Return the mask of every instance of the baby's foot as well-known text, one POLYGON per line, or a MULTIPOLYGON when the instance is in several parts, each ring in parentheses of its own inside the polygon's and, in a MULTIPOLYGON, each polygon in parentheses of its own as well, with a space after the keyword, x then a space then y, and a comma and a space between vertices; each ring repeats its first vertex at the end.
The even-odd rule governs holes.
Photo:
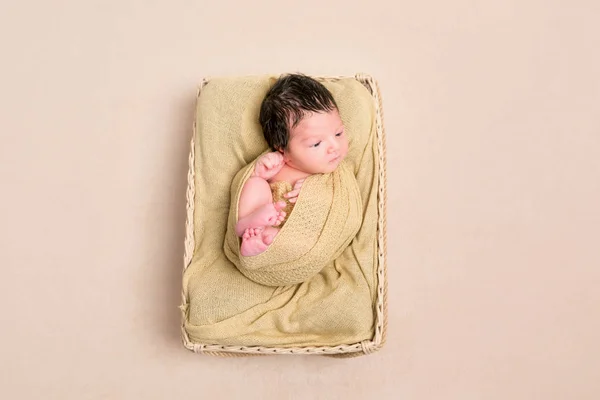
POLYGON ((242 256, 254 256, 259 254, 263 252, 268 248, 268 244, 263 241, 263 235, 262 235, 264 228, 247 228, 242 237, 242 242, 240 252, 242 256))
POLYGON ((287 214, 281 210, 286 207, 285 201, 278 201, 280 202, 270 203, 266 204, 255 211, 252 215, 253 226, 277 226, 281 224, 287 214))
POLYGON ((280 225, 286 214, 282 209, 287 205, 283 200, 275 203, 268 203, 260 207, 250 214, 240 219, 236 224, 236 234, 241 237, 247 229, 254 227, 258 227, 275 226, 280 225))
POLYGON ((274 240, 275 237, 279 231, 279 229, 274 227, 267 227, 263 230, 262 235, 263 241, 266 245, 270 245, 274 240))

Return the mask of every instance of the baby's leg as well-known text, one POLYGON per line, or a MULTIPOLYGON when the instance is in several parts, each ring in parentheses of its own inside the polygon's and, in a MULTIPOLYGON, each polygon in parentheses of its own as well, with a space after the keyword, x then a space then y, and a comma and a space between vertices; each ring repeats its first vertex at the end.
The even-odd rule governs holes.
POLYGON ((247 229, 279 225, 285 216, 285 212, 281 211, 286 205, 283 201, 273 203, 271 191, 267 181, 258 177, 251 177, 245 184, 240 195, 238 210, 238 220, 236 224, 236 234, 241 238, 247 229))
POLYGON ((240 195, 238 210, 238 220, 236 226, 236 234, 242 237, 242 242, 240 250, 241 255, 246 256, 253 256, 264 252, 273 241, 278 229, 271 225, 279 225, 285 216, 285 212, 280 210, 286 206, 284 201, 274 203, 268 182, 261 178, 256 177, 252 177, 245 184, 240 195))

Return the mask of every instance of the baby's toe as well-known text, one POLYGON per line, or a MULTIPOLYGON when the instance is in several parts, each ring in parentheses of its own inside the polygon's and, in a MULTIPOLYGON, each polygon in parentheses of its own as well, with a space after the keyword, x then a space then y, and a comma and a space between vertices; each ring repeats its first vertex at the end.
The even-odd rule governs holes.
POLYGON ((275 209, 278 211, 279 211, 285 207, 287 205, 285 201, 281 200, 274 204, 275 209))

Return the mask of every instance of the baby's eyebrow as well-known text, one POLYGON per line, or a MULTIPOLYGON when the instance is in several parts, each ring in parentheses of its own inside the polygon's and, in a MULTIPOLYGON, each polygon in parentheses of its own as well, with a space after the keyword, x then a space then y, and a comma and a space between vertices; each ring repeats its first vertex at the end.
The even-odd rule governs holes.
POLYGON ((311 140, 314 140, 320 137, 320 135, 312 135, 304 137, 301 141, 304 142, 311 140))
MULTIPOLYGON (((302 142, 308 141, 311 140, 319 139, 322 135, 321 133, 318 133, 314 134, 309 134, 302 138, 301 141, 302 142)), ((345 127, 342 123, 335 131, 336 133, 340 131, 341 130, 345 129, 345 127)))

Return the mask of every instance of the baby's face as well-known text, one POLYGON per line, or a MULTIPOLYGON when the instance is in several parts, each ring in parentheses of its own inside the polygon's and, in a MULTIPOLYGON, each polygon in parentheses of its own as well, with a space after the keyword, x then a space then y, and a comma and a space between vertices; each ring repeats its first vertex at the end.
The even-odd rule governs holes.
POLYGON ((299 122, 291 131, 287 149, 283 151, 284 160, 290 166, 302 171, 313 174, 320 173, 328 173, 334 171, 347 154, 348 150, 348 142, 346 132, 337 110, 325 113, 310 113, 299 122))

